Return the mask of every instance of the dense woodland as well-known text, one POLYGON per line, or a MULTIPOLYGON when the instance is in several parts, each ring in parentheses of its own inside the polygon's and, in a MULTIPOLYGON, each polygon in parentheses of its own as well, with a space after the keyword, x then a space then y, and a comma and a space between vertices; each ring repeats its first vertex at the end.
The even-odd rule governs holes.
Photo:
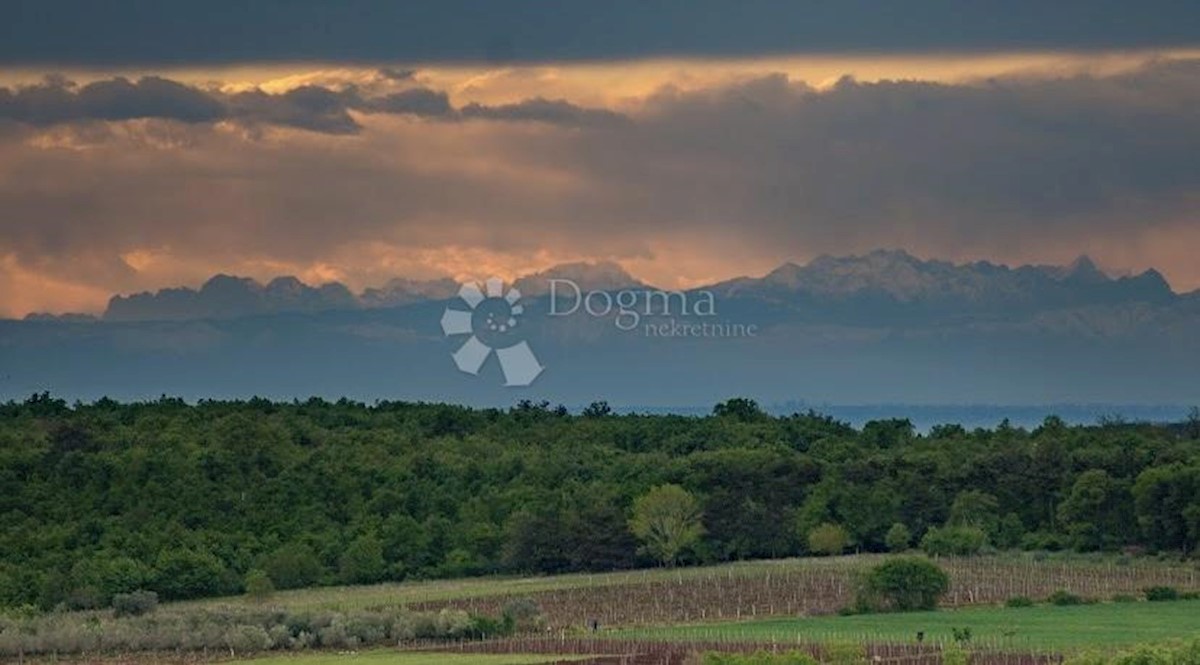
POLYGON ((814 412, 774 418, 743 398, 722 403, 707 417, 614 414, 601 402, 575 415, 563 408, 525 402, 507 410, 406 403, 206 401, 193 405, 172 398, 126 405, 109 400, 73 405, 45 394, 0 406, 0 605, 83 608, 108 605, 114 595, 145 588, 172 599, 243 593, 248 582, 281 588, 507 572, 546 573, 662 565, 662 558, 640 538, 635 508, 664 485, 695 505, 699 525, 671 560, 684 564, 858 550, 877 551, 921 547, 932 553, 967 553, 995 548, 1107 550, 1133 549, 1188 556, 1200 541, 1200 416, 1174 426, 1113 422, 1070 427, 1054 417, 1032 431, 1007 426, 971 431, 949 424, 919 436, 906 420, 874 421, 859 430, 814 412))

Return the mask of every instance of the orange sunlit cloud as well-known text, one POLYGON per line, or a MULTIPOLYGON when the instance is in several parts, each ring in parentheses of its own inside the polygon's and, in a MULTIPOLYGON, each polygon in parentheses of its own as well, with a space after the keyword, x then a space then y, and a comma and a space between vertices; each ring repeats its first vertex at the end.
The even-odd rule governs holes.
MULTIPOLYGON (((0 129, 0 200, 10 212, 0 243, 0 313, 16 317, 32 311, 102 311, 111 293, 198 284, 218 271, 266 279, 289 273, 311 283, 338 280, 357 290, 395 278, 517 276, 572 260, 616 260, 641 279, 665 287, 690 287, 746 274, 763 274, 783 262, 897 246, 923 256, 959 260, 1064 263, 1084 252, 1115 273, 1160 268, 1179 291, 1200 287, 1200 272, 1186 249, 1196 245, 1199 202, 1175 189, 1130 190, 1120 171, 1154 159, 1175 160, 1173 122, 1185 131, 1200 87, 1185 64, 1200 51, 1053 53, 896 56, 815 56, 712 60, 678 59, 501 67, 414 65, 411 77, 381 74, 377 67, 309 64, 181 69, 154 72, 203 91, 263 90, 276 96, 304 85, 382 95, 419 86, 447 93, 453 108, 563 99, 578 108, 618 110, 631 122, 616 129, 509 119, 433 118, 350 109, 355 132, 335 133, 226 119, 208 124, 155 119, 80 122, 0 129), (1057 123, 1114 104, 1114 117, 1151 118, 1112 145, 1128 151, 1106 167, 1116 174, 1070 189, 1104 153, 1107 144, 1067 133, 1021 135, 1006 116, 975 118, 955 113, 988 113, 979 91, 1057 123), (1151 83, 1107 84, 1107 78, 1139 75, 1157 55, 1165 65, 1146 74, 1151 83), (866 86, 882 80, 941 82, 945 88, 928 98, 918 85, 866 86), (927 110, 959 93, 971 102, 935 119, 927 110), (861 83, 841 89, 833 84, 848 74, 861 83), (1008 76, 999 89, 979 81, 1008 76), (965 178, 951 190, 939 189, 951 178, 965 178), (807 104, 814 87, 823 104, 807 104)), ((81 83, 142 72, 91 70, 63 72, 81 83)), ((0 86, 37 82, 45 73, 12 69, 0 77, 0 86)))

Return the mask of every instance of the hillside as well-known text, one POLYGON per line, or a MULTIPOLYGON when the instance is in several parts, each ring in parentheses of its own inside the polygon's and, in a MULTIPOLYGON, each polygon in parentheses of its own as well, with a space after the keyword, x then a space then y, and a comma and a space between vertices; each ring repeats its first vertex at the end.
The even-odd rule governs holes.
POLYGON ((1068 427, 1053 418, 1032 432, 1006 426, 971 432, 949 425, 918 437, 908 421, 875 421, 859 430, 814 413, 772 418, 744 399, 722 403, 711 417, 612 415, 599 405, 582 415, 528 402, 510 410, 477 410, 434 404, 329 402, 205 401, 192 406, 176 398, 128 405, 107 400, 70 407, 47 395, 0 408, 0 604, 80 607, 103 606, 117 593, 148 587, 169 600, 242 593, 251 570, 261 571, 279 588, 492 574, 604 571, 650 566, 664 561, 631 527, 636 501, 664 486, 677 486, 695 501, 704 531, 672 556, 686 564, 792 556, 816 549, 882 551, 892 547, 899 527, 907 543, 946 553, 1002 548, 1097 550, 1130 547, 1190 553, 1198 545, 1189 521, 1200 504, 1197 423, 1174 426, 1122 425, 1068 427), (845 533, 832 547, 812 540, 818 526, 845 533))

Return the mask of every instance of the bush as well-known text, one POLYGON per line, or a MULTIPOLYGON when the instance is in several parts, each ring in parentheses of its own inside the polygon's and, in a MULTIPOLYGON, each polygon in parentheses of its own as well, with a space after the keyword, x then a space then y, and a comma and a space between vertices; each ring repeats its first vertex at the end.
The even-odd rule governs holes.
POLYGON ((503 609, 502 614, 504 622, 510 627, 510 631, 521 632, 531 632, 539 630, 544 627, 545 621, 542 610, 536 601, 529 598, 517 598, 507 602, 503 609))
POLYGON ((1084 599, 1077 595, 1061 589, 1052 593, 1047 599, 1048 603, 1058 606, 1067 606, 1084 604, 1084 599))
POLYGON ((1034 601, 1026 596, 1021 596, 1010 597, 1006 602, 1006 606, 1010 608, 1019 608, 1030 607, 1034 605, 1034 601))
POLYGON ((1171 601, 1180 599, 1180 595, 1177 589, 1167 586, 1155 586, 1143 590, 1147 601, 1171 601))
POLYGON ((939 528, 935 527, 930 528, 922 539, 920 545, 922 550, 931 556, 972 555, 979 553, 987 543, 987 536, 981 528, 974 526, 948 526, 939 528))
POLYGON ((111 603, 114 617, 119 618, 141 616, 152 612, 158 607, 158 595, 152 591, 140 590, 125 594, 120 593, 114 595, 111 603))
POLYGON ((1112 602, 1117 603, 1130 603, 1137 602, 1137 598, 1131 595, 1125 594, 1117 594, 1112 597, 1112 602))
POLYGON ((809 549, 812 553, 826 555, 834 555, 842 553, 849 546, 850 540, 849 535, 844 528, 836 524, 825 523, 816 527, 810 531, 807 538, 809 549))
POLYGON ((906 611, 934 609, 941 597, 949 589, 949 577, 939 566, 925 559, 914 557, 904 557, 890 560, 874 567, 868 574, 859 592, 858 606, 864 609, 906 611))
POLYGON ((867 657, 865 645, 861 643, 847 642, 835 642, 823 645, 822 649, 824 653, 823 663, 830 665, 864 665, 867 661, 867 657))
POLYGON ((237 625, 228 629, 224 636, 224 645, 234 653, 254 652, 271 649, 273 642, 266 630, 256 625, 237 625))

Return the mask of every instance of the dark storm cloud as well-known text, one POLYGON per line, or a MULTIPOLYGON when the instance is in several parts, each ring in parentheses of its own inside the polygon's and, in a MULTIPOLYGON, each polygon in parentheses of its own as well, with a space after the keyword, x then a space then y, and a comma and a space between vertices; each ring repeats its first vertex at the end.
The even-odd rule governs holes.
POLYGON ((78 86, 60 77, 49 77, 42 84, 14 89, 0 88, 0 119, 37 126, 45 126, 86 120, 115 121, 151 118, 197 123, 231 120, 250 125, 274 125, 330 134, 354 134, 362 129, 349 112, 404 114, 444 120, 475 119, 537 122, 568 126, 592 126, 620 121, 621 116, 611 111, 579 107, 564 101, 538 98, 496 107, 474 104, 455 110, 444 92, 418 87, 377 97, 365 96, 353 87, 340 91, 308 84, 275 95, 258 89, 230 94, 191 87, 167 79, 151 76, 132 81, 119 77, 78 86))
POLYGON ((225 117, 226 110, 221 102, 204 92, 167 79, 150 76, 132 82, 124 78, 94 82, 78 88, 62 78, 50 77, 44 84, 11 90, 0 87, 0 118, 36 125, 48 125, 79 120, 104 120, 117 121, 151 117, 166 118, 187 122, 210 122, 225 117))
POLYGON ((478 118, 496 120, 533 121, 568 126, 595 126, 620 124, 627 121, 625 116, 609 110, 583 108, 562 100, 549 100, 541 98, 534 98, 517 103, 492 106, 488 106, 475 103, 465 105, 460 112, 463 118, 478 118))
POLYGON ((231 0, 189 3, 140 0, 106 3, 88 0, 44 0, 11 4, 0 22, 0 64, 180 64, 279 61, 535 61, 632 58, 665 55, 718 56, 813 52, 1129 48, 1194 45, 1200 32, 1200 4, 1186 0, 1149 0, 1132 4, 1125 0, 983 0, 975 3, 956 0, 840 0, 836 2, 783 0, 612 0, 605 2, 450 0, 412 2, 295 0, 290 2, 231 0))
POLYGON ((362 100, 358 108, 366 112, 410 114, 425 117, 450 117, 455 113, 446 93, 425 88, 414 88, 372 99, 362 100))

